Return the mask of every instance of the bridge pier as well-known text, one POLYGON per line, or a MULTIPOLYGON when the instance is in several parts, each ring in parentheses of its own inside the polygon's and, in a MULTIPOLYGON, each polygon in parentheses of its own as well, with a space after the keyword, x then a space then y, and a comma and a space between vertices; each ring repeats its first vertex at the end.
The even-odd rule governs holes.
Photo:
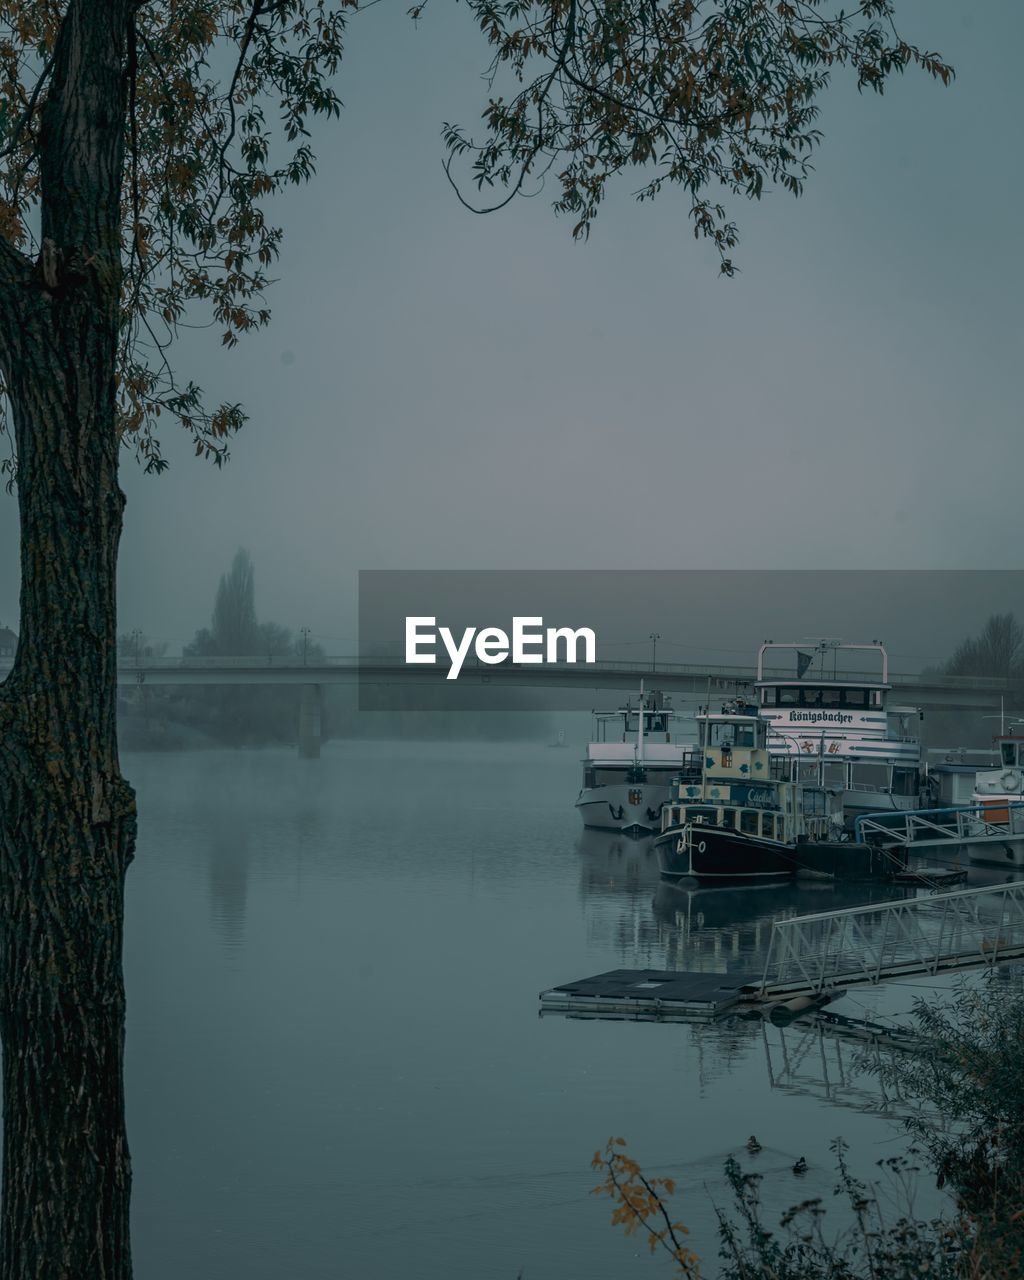
POLYGON ((305 759, 318 759, 320 754, 322 727, 322 690, 319 684, 306 684, 301 686, 300 695, 298 737, 298 747, 299 757, 305 759))

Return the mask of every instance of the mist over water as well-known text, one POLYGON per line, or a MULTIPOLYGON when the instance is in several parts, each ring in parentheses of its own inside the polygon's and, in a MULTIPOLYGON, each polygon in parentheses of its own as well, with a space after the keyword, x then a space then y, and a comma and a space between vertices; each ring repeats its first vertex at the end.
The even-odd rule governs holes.
MULTIPOLYGON (((539 1017, 537 993, 561 982, 621 967, 757 969, 772 915, 850 905, 831 889, 675 890, 661 885, 651 845, 581 829, 572 803, 579 785, 579 751, 537 743, 330 742, 317 762, 299 760, 292 749, 125 755, 125 770, 140 791, 140 840, 127 900, 128 1100, 135 1173, 134 1232, 137 1274, 151 1280, 358 1276, 373 1280, 576 1276, 605 1280, 665 1274, 665 1266, 609 1225, 610 1203, 588 1195, 598 1180, 588 1161, 610 1135, 623 1135, 647 1172, 679 1179, 678 1213, 708 1260, 717 1254, 711 1198, 727 1203, 721 1164, 755 1132, 766 1149, 757 1159, 770 1209, 832 1190, 831 1137, 844 1134, 862 1170, 902 1146, 896 1127, 876 1113, 881 1097, 849 1045, 735 1019, 704 1027, 539 1017), (803 1181, 789 1172, 800 1154, 812 1164, 803 1181)), ((861 1013, 860 998, 843 997, 843 1012, 861 1013)))

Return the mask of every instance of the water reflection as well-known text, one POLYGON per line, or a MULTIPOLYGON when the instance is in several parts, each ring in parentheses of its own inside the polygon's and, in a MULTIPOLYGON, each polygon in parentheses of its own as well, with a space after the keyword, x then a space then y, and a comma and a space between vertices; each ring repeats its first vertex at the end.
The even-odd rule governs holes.
POLYGON ((906 898, 914 889, 884 884, 830 884, 812 881, 797 881, 785 885, 686 889, 660 881, 651 904, 654 916, 659 921, 666 968, 731 973, 762 974, 767 959, 773 921, 813 913, 839 911, 846 908, 906 898))
POLYGON ((635 838, 621 833, 584 829, 579 836, 576 846, 580 861, 581 891, 583 897, 603 895, 618 898, 649 897, 650 889, 659 882, 660 873, 651 835, 635 838))
POLYGON ((915 1102, 905 1097, 891 1071, 893 1064, 906 1050, 880 1034, 873 1037, 853 1025, 827 1024, 813 1017, 787 1026, 774 1026, 766 1021, 761 1024, 766 1070, 772 1089, 794 1094, 819 1097, 832 1105, 870 1113, 902 1115, 918 1109, 915 1102))
POLYGON ((660 873, 651 835, 637 839, 621 833, 584 829, 576 843, 580 872, 580 895, 585 904, 587 938, 592 947, 611 947, 623 967, 666 967, 660 959, 659 930, 650 908, 651 896, 660 880, 660 873))
POLYGON ((841 1132, 871 1161, 894 1132, 876 1113, 885 1101, 858 1095, 857 1045, 802 1041, 802 1024, 779 1028, 733 1018, 705 1027, 538 1018, 536 993, 560 981, 621 967, 757 968, 774 915, 850 904, 834 888, 674 889, 662 886, 651 842, 580 830, 572 804, 580 780, 575 755, 534 744, 330 743, 319 762, 301 762, 289 751, 133 756, 128 769, 140 792, 140 851, 129 880, 127 973, 131 1016, 127 1079, 133 1143, 136 1269, 149 1280, 207 1277, 391 1280, 414 1264, 417 1278, 585 1275, 591 1280, 650 1280, 652 1261, 608 1228, 608 1207, 591 1196, 590 1155, 609 1133, 624 1134, 643 1165, 693 1188, 682 1209, 696 1246, 715 1266, 717 1224, 706 1192, 753 1131, 764 1145, 761 1171, 777 1166, 784 1176, 765 1191, 785 1210, 795 1185, 787 1170, 800 1154, 813 1166, 798 1191, 828 1196, 834 1178, 827 1142, 841 1132), (834 1121, 830 1112, 849 1097, 864 1113, 834 1121), (381 1204, 398 1206, 386 1233, 379 1230, 381 1204))
POLYGON ((661 879, 652 837, 635 840, 618 833, 585 830, 576 841, 580 870, 580 894, 585 904, 589 938, 614 946, 624 966, 759 975, 764 969, 773 920, 901 899, 917 892, 912 888, 887 884, 808 881, 716 887, 687 887, 661 879))
MULTIPOLYGON (((907 899, 928 891, 890 884, 805 881, 715 887, 682 885, 661 880, 651 838, 632 840, 617 833, 586 832, 576 841, 580 865, 579 891, 585 906, 588 938, 614 948, 622 967, 667 969, 761 977, 768 959, 773 921, 907 899)), ((891 1037, 896 1026, 890 1021, 871 1021, 858 998, 839 1004, 847 1013, 830 1010, 788 1026, 777 1026, 757 1014, 693 1022, 691 1029, 697 1060, 697 1083, 702 1088, 743 1069, 753 1051, 758 1052, 771 1090, 816 1098, 824 1103, 876 1114, 902 1112, 910 1105, 895 1092, 884 1068, 892 1057, 906 1051, 891 1037)), ((972 884, 1001 883, 1013 877, 991 869, 971 878, 972 884)), ((873 914, 860 918, 867 938, 885 924, 873 914)))
POLYGON ((216 929, 226 950, 235 952, 244 944, 249 863, 246 828, 241 823, 231 831, 219 831, 211 844, 208 872, 208 890, 211 915, 216 929))

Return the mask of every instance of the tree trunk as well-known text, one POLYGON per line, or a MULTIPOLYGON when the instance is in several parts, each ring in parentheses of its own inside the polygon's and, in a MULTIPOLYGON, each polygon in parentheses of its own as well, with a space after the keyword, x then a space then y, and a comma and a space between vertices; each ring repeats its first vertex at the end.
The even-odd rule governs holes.
POLYGON ((131 1274, 128 1220, 130 1177, 123 1098, 124 993, 121 967, 124 878, 135 840, 134 797, 119 771, 116 740, 116 560, 124 500, 117 483, 116 362, 121 289, 120 212, 125 104, 124 55, 129 6, 121 0, 71 0, 59 35, 44 113, 40 148, 43 254, 34 267, 5 245, 0 260, 0 363, 10 398, 17 450, 22 572, 19 646, 12 674, 0 691, 0 1034, 3 1051, 3 1194, 0 1212, 0 1280, 128 1280, 131 1274))

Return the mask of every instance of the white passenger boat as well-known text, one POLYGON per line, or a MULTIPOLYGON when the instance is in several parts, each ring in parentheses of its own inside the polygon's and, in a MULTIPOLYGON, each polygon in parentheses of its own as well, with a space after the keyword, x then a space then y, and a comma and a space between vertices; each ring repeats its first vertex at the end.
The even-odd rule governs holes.
POLYGON ((916 809, 922 805, 922 747, 916 732, 921 713, 914 707, 893 705, 889 702, 888 657, 881 642, 854 644, 833 640, 810 642, 766 642, 759 649, 756 686, 759 715, 769 723, 769 753, 798 761, 799 779, 840 794, 847 824, 863 813, 916 809), (795 670, 788 676, 769 671, 768 660, 780 651, 794 654, 795 670), (866 653, 878 667, 877 673, 843 670, 843 663, 862 662, 866 653))
POLYGON ((595 712, 596 730, 584 760, 583 784, 576 803, 585 827, 642 834, 660 830, 662 805, 672 794, 672 780, 682 774, 699 775, 700 765, 695 741, 682 737, 682 717, 658 691, 644 695, 642 686, 639 699, 613 711, 595 712), (619 728, 615 741, 608 738, 619 728))

